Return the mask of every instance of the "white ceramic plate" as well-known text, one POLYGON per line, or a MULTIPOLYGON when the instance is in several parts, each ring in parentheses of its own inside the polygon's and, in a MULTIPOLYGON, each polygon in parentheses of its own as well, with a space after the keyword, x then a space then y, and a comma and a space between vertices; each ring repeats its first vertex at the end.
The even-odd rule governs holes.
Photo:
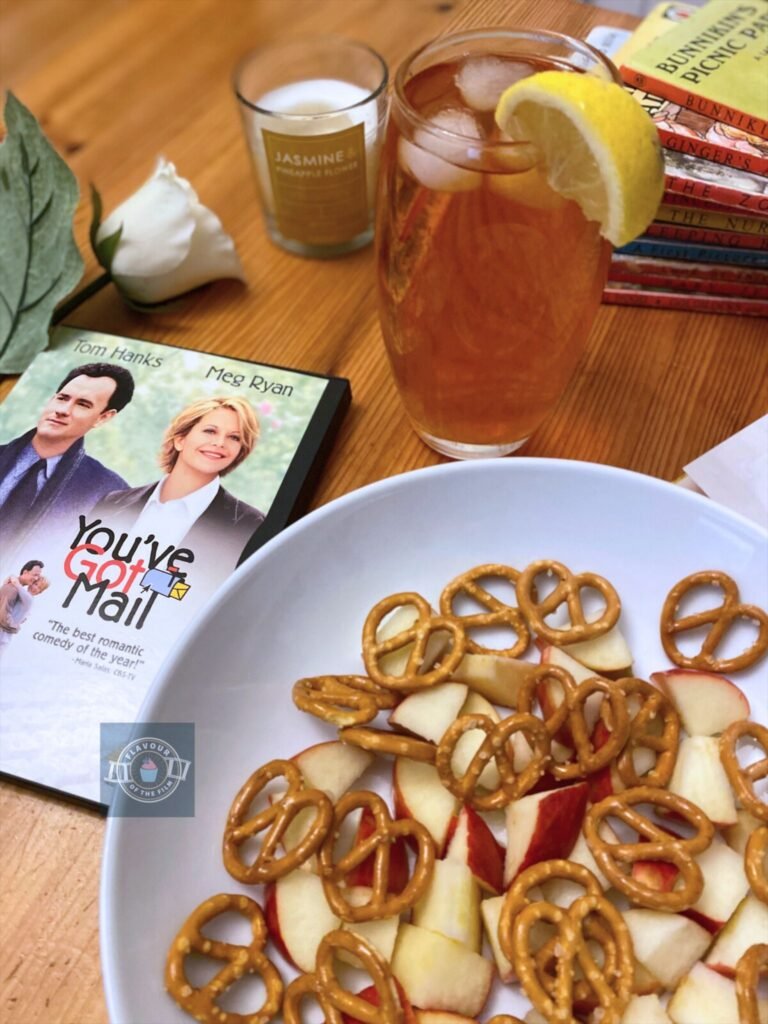
MULTIPOLYGON (((690 492, 652 478, 592 464, 543 460, 514 459, 447 465, 398 476, 354 492, 314 512, 274 539, 240 569, 170 654, 138 718, 142 721, 193 721, 196 729, 196 815, 189 819, 112 818, 108 824, 102 876, 100 945, 111 1024, 181 1024, 190 1020, 164 992, 162 983, 165 952, 180 923, 204 898, 219 892, 248 892, 225 873, 220 854, 222 828, 230 802, 243 781, 257 767, 275 757, 287 757, 331 734, 331 728, 297 711, 289 694, 293 682, 304 675, 360 671, 360 634, 366 611, 391 592, 414 590, 435 602, 444 583, 474 564, 497 561, 520 567, 541 557, 558 559, 576 571, 589 569, 610 578, 623 600, 622 629, 629 641, 638 675, 669 667, 658 640, 658 617, 666 592, 682 577, 699 569, 722 568, 739 582, 743 600, 768 607, 768 536, 751 523, 690 492)), ((764 665, 735 677, 752 701, 754 715, 765 720, 764 665)), ((498 988, 483 1017, 502 1010, 520 1013, 527 1004, 515 991, 498 988)))

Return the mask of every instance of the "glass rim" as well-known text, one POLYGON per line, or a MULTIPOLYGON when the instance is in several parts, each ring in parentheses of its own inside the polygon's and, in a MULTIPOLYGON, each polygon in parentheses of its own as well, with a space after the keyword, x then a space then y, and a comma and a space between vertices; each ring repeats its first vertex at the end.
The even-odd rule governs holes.
POLYGON ((406 74, 418 58, 432 50, 436 52, 448 45, 479 39, 502 39, 514 37, 537 41, 566 44, 593 58, 596 64, 603 66, 615 84, 624 85, 615 64, 606 55, 586 41, 557 31, 521 26, 478 28, 439 36, 411 52, 400 64, 393 79, 393 98, 413 125, 435 137, 469 143, 478 150, 485 150, 489 147, 498 148, 530 147, 531 143, 526 140, 499 139, 495 140, 480 139, 443 128, 421 115, 411 104, 405 95, 406 74))
MULTIPOLYGON (((336 117, 340 114, 357 109, 377 99, 381 93, 387 89, 389 82, 389 71, 387 63, 381 55, 368 44, 342 36, 333 34, 302 36, 268 43, 247 52, 237 61, 232 73, 232 82, 233 90, 238 101, 251 110, 263 116, 290 122, 320 121, 336 117), (285 113, 261 106, 246 97, 241 90, 240 79, 246 65, 259 55, 300 44, 340 44, 366 52, 378 63, 382 73, 380 83, 364 97, 354 103, 328 111, 313 113, 285 113)), ((299 77, 285 84, 293 84, 303 81, 299 77)))

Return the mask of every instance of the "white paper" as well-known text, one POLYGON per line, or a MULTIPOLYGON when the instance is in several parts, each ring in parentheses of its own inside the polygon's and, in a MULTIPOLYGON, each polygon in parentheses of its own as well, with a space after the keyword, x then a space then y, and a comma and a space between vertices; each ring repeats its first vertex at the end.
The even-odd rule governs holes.
POLYGON ((687 474, 700 490, 713 500, 753 520, 764 529, 768 529, 768 414, 753 423, 684 467, 687 474))

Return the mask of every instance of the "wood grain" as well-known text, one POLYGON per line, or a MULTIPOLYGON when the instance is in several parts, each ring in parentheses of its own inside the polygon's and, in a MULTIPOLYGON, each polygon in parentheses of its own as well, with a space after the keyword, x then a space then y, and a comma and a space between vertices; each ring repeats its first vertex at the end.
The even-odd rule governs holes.
MULTIPOLYGON (((382 53, 392 70, 412 48, 451 27, 529 23, 583 36, 592 24, 632 25, 633 19, 564 0, 410 0, 4 0, 0 27, 2 79, 38 116, 76 174, 84 193, 93 180, 110 210, 148 177, 158 153, 172 159, 233 234, 247 274, 247 285, 224 281, 201 290, 171 311, 147 317, 128 310, 109 286, 68 319, 75 325, 349 377, 354 401, 314 500, 318 505, 370 481, 441 461, 411 431, 388 372, 377 321, 372 249, 329 262, 303 260, 274 248, 265 236, 230 81, 232 67, 245 50, 279 37, 328 30, 364 40, 382 53)), ((557 408, 525 448, 523 454, 597 461, 672 479, 693 458, 764 413, 768 402, 764 320, 603 306, 577 372, 557 408)), ((0 784, 0 893, 3 927, 0 931, 3 1019, 10 1024, 100 1024, 106 1020, 98 963, 97 896, 103 822, 97 815, 8 783, 0 784)), ((87 244, 88 206, 82 200, 76 220, 77 239, 87 262, 86 281, 99 273, 87 244)))

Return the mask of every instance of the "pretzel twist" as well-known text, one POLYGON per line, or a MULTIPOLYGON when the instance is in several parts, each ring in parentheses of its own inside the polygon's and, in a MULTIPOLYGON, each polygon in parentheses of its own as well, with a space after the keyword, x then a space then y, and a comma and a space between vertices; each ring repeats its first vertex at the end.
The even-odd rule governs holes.
POLYGON ((742 806, 763 823, 768 823, 768 803, 760 799, 755 791, 755 783, 768 777, 768 728, 756 722, 747 720, 739 720, 728 726, 722 734, 719 743, 721 761, 734 791, 742 806), (759 744, 766 756, 745 767, 740 765, 737 755, 737 746, 744 737, 751 738, 759 744))
POLYGON ((521 610, 502 601, 480 583, 485 580, 504 579, 515 587, 520 574, 516 569, 499 563, 492 563, 477 566, 460 575, 450 582, 442 591, 439 604, 441 613, 459 620, 467 635, 467 651, 471 653, 491 654, 504 657, 515 658, 523 654, 530 644, 530 630, 521 610), (494 648, 483 645, 469 636, 469 629, 503 627, 512 631, 516 638, 513 644, 505 648, 494 648), (455 599, 460 596, 468 596, 487 611, 463 615, 459 615, 454 608, 455 599))
POLYGON ((351 1018, 364 1024, 401 1024, 403 1015, 394 979, 389 966, 379 951, 354 931, 336 930, 325 935, 317 950, 314 972, 298 976, 287 988, 283 1004, 283 1016, 285 1024, 304 1024, 300 1006, 306 997, 313 996, 323 1011, 325 1024, 343 1024, 345 1019, 351 1018), (352 954, 361 964, 373 983, 378 999, 377 1005, 347 991, 338 980, 334 967, 335 953, 340 949, 352 954))
POLYGON ((747 842, 745 850, 745 871, 753 893, 763 902, 768 904, 768 872, 766 868, 766 863, 768 856, 768 825, 762 825, 751 833, 747 842))
POLYGON ((691 907, 700 897, 703 887, 702 871, 693 857, 709 846, 714 836, 714 826, 701 809, 684 798, 663 789, 640 786, 607 797, 588 810, 584 826, 585 838, 599 868, 612 885, 635 903, 643 907, 676 911, 691 907), (638 860, 660 860, 672 863, 677 867, 682 887, 666 892, 661 892, 644 884, 625 870, 638 860), (665 831, 634 807, 639 804, 646 804, 672 811, 681 816, 696 830, 690 838, 678 838, 665 831), (602 821, 609 817, 617 817, 648 842, 607 842, 598 834, 602 821))
POLYGON ((602 1011, 601 1024, 618 1024, 632 995, 634 976, 634 955, 628 929, 617 909, 603 895, 587 895, 579 898, 566 910, 545 901, 538 901, 523 908, 516 917, 513 929, 513 963, 521 985, 536 1009, 545 1016, 549 1024, 575 1024, 574 1013, 575 968, 577 963, 584 975, 584 980, 602 1011), (546 921, 557 927, 557 953, 554 982, 542 978, 531 943, 531 928, 540 921, 546 921), (615 947, 615 951, 602 966, 596 962, 585 935, 586 921, 595 914, 605 927, 615 947))
POLYGON ((413 906, 424 893, 430 881, 435 858, 434 844, 425 826, 413 819, 392 820, 387 804, 378 794, 368 791, 352 791, 343 795, 334 807, 334 824, 319 851, 319 867, 326 898, 333 912, 344 921, 352 923, 379 919, 398 915, 413 906), (416 844, 416 859, 409 879, 402 891, 396 894, 388 892, 391 845, 400 836, 410 837, 416 844), (357 808, 366 808, 371 812, 375 827, 370 834, 337 861, 335 847, 344 818, 357 808), (348 900, 344 885, 346 876, 373 853, 374 859, 370 899, 367 903, 353 906, 348 900))
POLYGON ((523 683, 518 692, 518 712, 531 714, 537 689, 542 682, 554 680, 563 690, 563 699, 544 720, 545 727, 552 738, 567 724, 576 759, 567 763, 555 762, 549 767, 553 777, 563 780, 580 778, 598 771, 607 765, 619 754, 628 738, 630 725, 625 694, 617 683, 595 676, 577 685, 570 673, 561 667, 552 665, 541 665, 523 683), (610 733, 607 740, 598 749, 594 746, 585 718, 585 702, 595 693, 602 693, 601 709, 610 720, 610 733))
POLYGON ((311 857, 318 849, 331 828, 333 817, 333 806, 326 793, 315 789, 304 789, 300 770, 292 761, 276 759, 261 767, 246 780, 231 805, 225 828, 223 842, 223 859, 226 870, 239 881, 249 884, 255 884, 273 881, 291 872, 311 857), (277 849, 289 825, 303 809, 312 807, 316 812, 308 829, 296 846, 281 857, 276 856, 277 849), (289 784, 284 796, 248 819, 251 804, 268 783, 283 776, 289 784), (245 842, 261 833, 265 833, 257 854, 249 865, 241 859, 240 848, 245 842))
POLYGON ((761 943, 750 946, 743 954, 737 963, 735 973, 736 996, 739 1014, 739 1024, 760 1024, 760 1019, 758 990, 761 973, 768 974, 768 943, 761 943))
POLYGON ((339 740, 377 754, 399 757, 405 757, 427 763, 435 763, 437 747, 433 743, 392 731, 361 727, 350 727, 339 730, 339 740))
POLYGON ((628 705, 635 696, 640 697, 640 705, 635 714, 631 715, 628 740, 617 760, 617 769, 622 782, 629 788, 642 785, 664 788, 669 784, 676 763, 680 740, 680 717, 670 700, 658 689, 644 680, 633 677, 620 679, 618 684, 626 695, 628 705), (634 760, 634 752, 640 748, 650 749, 657 755, 654 766, 641 776, 637 772, 634 760), (661 733, 651 731, 656 723, 661 724, 661 733))
POLYGON ((550 764, 550 737, 543 722, 533 715, 516 713, 496 723, 488 715, 478 714, 460 715, 448 728, 438 744, 435 765, 443 785, 455 796, 479 810, 499 809, 528 792, 536 783, 550 764), (460 778, 454 774, 452 760, 458 741, 465 733, 477 729, 485 733, 485 737, 473 756, 464 774, 460 778), (519 773, 515 772, 513 757, 508 747, 508 740, 518 731, 525 736, 533 752, 531 760, 519 773), (495 760, 501 783, 495 791, 483 794, 478 791, 479 779, 490 760, 495 760))
POLYGON ((530 892, 550 880, 557 878, 575 882, 583 887, 585 895, 599 896, 603 894, 602 886, 596 876, 584 866, 576 862, 563 859, 553 859, 535 864, 519 874, 507 891, 501 909, 498 925, 498 938, 502 950, 509 961, 513 963, 514 955, 513 930, 516 917, 521 910, 537 900, 530 900, 530 892))
POLYGON ((574 574, 560 562, 544 559, 533 562, 522 571, 516 585, 517 601, 529 624, 538 635, 556 645, 570 644, 602 635, 614 626, 618 620, 621 608, 620 598, 613 587, 605 578, 590 572, 574 574), (605 601, 605 608, 597 619, 588 622, 581 600, 581 590, 587 588, 597 590, 605 601), (536 577, 543 573, 556 576, 558 581, 554 589, 542 600, 538 600, 535 585, 536 577), (544 620, 563 604, 567 606, 570 622, 569 626, 561 628, 552 627, 544 620))
POLYGON ((294 684, 292 694, 295 705, 300 709, 330 724, 341 727, 365 724, 373 720, 380 710, 394 707, 397 701, 396 694, 379 687, 366 677, 357 675, 325 675, 300 679, 294 684))
POLYGON ((417 593, 396 593, 383 599, 370 610, 364 624, 362 644, 363 659, 367 673, 374 682, 388 689, 409 691, 427 688, 449 679, 465 654, 467 639, 461 626, 454 618, 434 615, 427 601, 417 593), (383 619, 393 610, 404 606, 413 606, 417 612, 417 618, 413 625, 386 639, 378 639, 377 634, 383 619), (424 661, 428 643, 433 634, 448 633, 450 637, 450 649, 434 667, 425 666, 424 661), (407 662, 402 674, 396 675, 385 672, 379 664, 384 655, 407 650, 407 662))
POLYGON ((245 975, 261 975, 265 990, 264 1001, 260 1009, 244 1014, 227 1011, 226 1018, 229 1024, 268 1024, 279 1012, 283 995, 283 983, 278 971, 262 951, 267 939, 267 931, 260 905, 244 895, 221 894, 210 898, 199 905, 184 922, 170 947, 166 961, 165 988, 183 1010, 204 1024, 220 1024, 223 1012, 215 1002, 238 980, 245 975), (201 929, 217 916, 234 911, 250 921, 253 939, 247 946, 206 938, 201 929), (193 953, 202 954, 225 964, 210 981, 198 989, 188 981, 185 971, 185 957, 193 953))
POLYGON ((760 607, 740 603, 738 586, 733 579, 724 572, 708 570, 694 573, 681 580, 672 587, 663 605, 660 623, 661 642, 668 657, 678 666, 724 673, 736 671, 750 666, 762 657, 768 649, 768 614, 760 607), (733 625, 739 618, 757 623, 758 635, 751 646, 738 655, 728 658, 717 658, 716 651, 733 625), (678 618, 676 616, 681 599, 690 591, 701 586, 717 586, 723 591, 723 603, 717 607, 678 618), (710 627, 697 654, 689 656, 680 651, 675 640, 678 634, 703 627, 710 627))

